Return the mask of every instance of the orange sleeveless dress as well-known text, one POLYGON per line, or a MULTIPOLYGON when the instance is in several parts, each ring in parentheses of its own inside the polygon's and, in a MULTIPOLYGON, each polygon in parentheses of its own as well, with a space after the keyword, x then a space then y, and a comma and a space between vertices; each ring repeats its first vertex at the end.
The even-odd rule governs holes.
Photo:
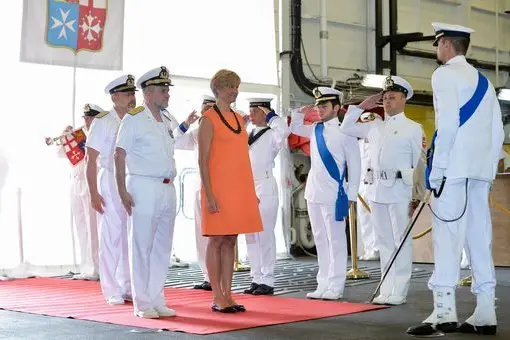
POLYGON ((212 214, 207 209, 205 192, 202 184, 201 191, 202 233, 205 236, 233 235, 259 232, 263 230, 262 220, 260 216, 249 155, 248 140, 248 135, 245 129, 244 121, 240 115, 235 113, 239 126, 234 117, 234 113, 222 113, 224 118, 233 129, 241 126, 241 131, 238 135, 232 131, 224 124, 216 111, 212 108, 202 114, 212 122, 213 128, 213 137, 210 150, 209 169, 212 191, 219 205, 219 212, 212 214))

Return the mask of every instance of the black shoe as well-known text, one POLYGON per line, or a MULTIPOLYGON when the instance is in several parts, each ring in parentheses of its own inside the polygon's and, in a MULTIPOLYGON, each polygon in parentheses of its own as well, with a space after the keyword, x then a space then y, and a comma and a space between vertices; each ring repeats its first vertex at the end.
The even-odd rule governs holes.
POLYGON ((212 289, 211 284, 207 281, 205 281, 201 284, 196 285, 192 288, 195 289, 205 290, 208 291, 212 291, 212 289))
POLYGON ((254 290, 252 294, 255 295, 273 295, 274 293, 274 288, 264 284, 261 284, 254 290))
POLYGON ((458 329, 458 332, 465 333, 469 333, 483 335, 496 335, 497 331, 497 325, 479 326, 475 326, 465 322, 463 323, 462 323, 458 329))
POLYGON ((417 336, 429 336, 437 334, 446 333, 452 333, 457 331, 458 324, 455 322, 449 322, 445 323, 433 325, 429 323, 424 323, 420 325, 411 327, 407 329, 406 333, 410 335, 417 336))
POLYGON ((244 290, 244 294, 253 294, 253 292, 260 286, 256 283, 252 282, 249 289, 244 290))
POLYGON ((244 305, 235 304, 231 306, 236 312, 244 312, 246 311, 246 307, 245 309, 244 305))
POLYGON ((225 313, 234 313, 237 311, 232 307, 234 306, 229 306, 222 308, 220 308, 217 304, 213 303, 213 304, 211 307, 212 311, 216 312, 225 313))

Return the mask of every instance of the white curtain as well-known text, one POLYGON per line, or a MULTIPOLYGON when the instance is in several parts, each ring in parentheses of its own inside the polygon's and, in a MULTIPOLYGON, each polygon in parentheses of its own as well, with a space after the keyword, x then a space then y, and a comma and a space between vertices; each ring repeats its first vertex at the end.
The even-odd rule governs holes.
MULTIPOLYGON (((251 83, 258 94, 269 93, 277 94, 277 71, 274 0, 186 0, 127 0, 125 13, 124 68, 123 72, 82 69, 77 69, 74 79, 73 68, 19 63, 19 40, 21 32, 22 2, 11 1, 4 9, 9 14, 0 21, 3 37, 2 62, 0 66, 2 102, 0 132, 0 273, 20 277, 31 275, 51 275, 64 273, 74 268, 76 258, 73 249, 69 197, 69 178, 70 166, 67 161, 57 158, 55 148, 44 145, 44 137, 60 135, 64 128, 75 120, 75 126, 82 126, 81 111, 84 104, 90 102, 107 109, 111 108, 110 98, 102 92, 106 84, 121 74, 129 73, 137 77, 152 68, 166 64, 172 74, 176 75, 170 101, 170 111, 181 121, 191 110, 199 107, 201 94, 208 93, 208 80, 219 68, 228 68, 237 72, 244 83, 251 83), (73 83, 76 91, 73 108, 73 83), (17 236, 22 226, 22 240, 17 236)), ((175 252, 182 258, 194 259, 193 222, 185 217, 181 209, 176 223, 175 252)), ((192 153, 177 152, 179 170, 194 166, 192 153)), ((246 107, 246 93, 240 97, 238 105, 246 107)), ((186 216, 192 213, 189 201, 184 208, 186 216)), ((137 93, 138 105, 142 102, 140 93, 137 93)))

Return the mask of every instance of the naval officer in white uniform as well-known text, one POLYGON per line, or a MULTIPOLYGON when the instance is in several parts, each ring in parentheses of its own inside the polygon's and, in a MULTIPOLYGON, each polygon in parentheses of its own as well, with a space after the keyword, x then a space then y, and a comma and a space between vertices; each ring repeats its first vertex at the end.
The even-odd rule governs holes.
POLYGON ((116 141, 115 158, 115 172, 119 194, 124 208, 128 215, 128 234, 130 269, 133 296, 134 314, 142 318, 154 318, 176 315, 175 311, 167 307, 164 294, 164 287, 170 262, 176 209, 176 194, 173 182, 176 175, 174 156, 175 143, 187 130, 197 117, 192 113, 186 122, 180 124, 165 110, 168 105, 171 82, 167 68, 163 66, 148 71, 138 79, 137 86, 143 90, 145 104, 128 112, 121 123, 116 141))
POLYGON ((315 291, 307 294, 307 298, 335 300, 342 297, 346 279, 347 259, 347 248, 345 219, 348 215, 349 205, 356 201, 360 180, 360 156, 358 142, 356 138, 348 136, 340 131, 340 121, 338 116, 342 99, 342 93, 338 90, 326 87, 319 87, 313 90, 316 101, 316 108, 308 106, 292 111, 291 133, 310 139, 311 167, 308 176, 305 191, 305 197, 312 230, 316 246, 319 269, 317 277, 318 286, 315 291), (312 125, 304 125, 304 115, 314 108, 318 110, 321 121, 312 125), (345 180, 348 171, 348 182, 345 180))
POLYGON ((442 65, 436 69, 432 76, 436 130, 427 161, 427 184, 434 194, 431 204, 433 214, 432 231, 435 264, 433 274, 429 281, 429 289, 433 291, 434 311, 421 325, 408 329, 408 333, 414 335, 428 335, 434 333, 436 329, 446 332, 460 331, 466 333, 496 334, 497 326, 495 307, 495 292, 496 280, 492 252, 492 224, 488 198, 491 184, 495 178, 500 151, 504 140, 504 133, 500 106, 493 86, 488 79, 467 62, 465 55, 469 46, 472 29, 462 26, 439 23, 432 23, 436 37, 437 58, 442 65), (477 300, 475 312, 459 328, 456 308, 455 289, 459 280, 461 253, 464 245, 468 251, 473 279, 471 289, 477 300))
MULTIPOLYGON (((398 248, 409 221, 409 211, 412 199, 414 180, 414 173, 423 151, 423 131, 422 126, 406 117, 404 112, 406 101, 413 97, 413 90, 410 84, 401 77, 393 76, 388 76, 383 86, 382 98, 385 111, 385 117, 384 122, 356 123, 363 110, 372 110, 373 101, 370 97, 356 107, 350 106, 342 125, 342 130, 347 132, 352 128, 352 124, 358 125, 366 131, 360 136, 368 139, 370 157, 364 179, 367 184, 366 198, 370 201, 371 217, 375 227, 377 243, 380 253, 381 270, 383 273, 389 262, 392 254, 398 248)), ((405 303, 412 272, 412 241, 408 237, 380 289, 380 295, 375 298, 373 302, 379 304, 399 305, 405 303)))
MULTIPOLYGON (((73 219, 80 253, 80 259, 79 274, 73 275, 73 279, 95 281, 99 280, 99 246, 97 216, 97 212, 92 207, 86 180, 86 160, 84 159, 72 166, 71 173, 71 203, 73 219)), ((94 104, 85 104, 83 111, 83 116, 84 121, 83 132, 88 136, 91 125, 96 116, 104 111, 102 108, 94 104)), ((58 157, 63 158, 67 158, 64 146, 57 148, 58 157)), ((71 125, 64 130, 63 135, 68 134, 75 130, 71 125)))
POLYGON ((128 110, 133 109, 136 105, 134 77, 130 75, 124 75, 115 79, 106 86, 105 93, 110 95, 114 106, 111 111, 98 114, 92 123, 89 135, 86 142, 87 166, 86 172, 92 207, 99 213, 99 259, 100 281, 103 294, 108 303, 114 305, 123 304, 131 299, 131 286, 127 248, 127 215, 121 203, 115 182, 113 156, 118 128, 122 119, 128 110))
POLYGON ((249 102, 251 123, 255 126, 251 131, 248 138, 250 160, 255 184, 256 193, 259 200, 259 208, 263 223, 263 231, 258 233, 245 235, 247 246, 247 252, 251 267, 252 284, 244 293, 256 295, 272 295, 274 291, 274 270, 276 259, 276 243, 275 232, 279 203, 279 192, 277 182, 272 171, 275 165, 275 159, 290 133, 290 130, 285 120, 278 116, 271 107, 271 99, 263 98, 249 98, 249 102))
MULTIPOLYGON (((210 291, 212 291, 212 289, 205 261, 206 250, 208 239, 202 235, 201 222, 201 215, 200 192, 201 185, 200 176, 197 176, 197 179, 195 183, 194 194, 194 212, 195 234, 197 257, 204 279, 204 280, 201 284, 197 284, 192 288, 210 291)), ((195 128, 188 133, 182 136, 176 146, 177 149, 194 151, 194 156, 198 165, 198 128, 195 128)), ((215 104, 216 100, 213 96, 207 95, 202 95, 201 114, 208 110, 211 106, 215 104)))

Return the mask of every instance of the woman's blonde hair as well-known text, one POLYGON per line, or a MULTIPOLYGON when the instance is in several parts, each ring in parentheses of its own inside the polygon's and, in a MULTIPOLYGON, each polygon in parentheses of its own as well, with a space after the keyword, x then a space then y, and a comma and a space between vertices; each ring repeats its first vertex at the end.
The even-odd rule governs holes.
POLYGON ((215 97, 217 97, 219 89, 227 87, 236 87, 240 85, 241 80, 239 76, 234 72, 226 69, 222 69, 217 72, 216 73, 211 80, 210 85, 211 90, 215 97))

